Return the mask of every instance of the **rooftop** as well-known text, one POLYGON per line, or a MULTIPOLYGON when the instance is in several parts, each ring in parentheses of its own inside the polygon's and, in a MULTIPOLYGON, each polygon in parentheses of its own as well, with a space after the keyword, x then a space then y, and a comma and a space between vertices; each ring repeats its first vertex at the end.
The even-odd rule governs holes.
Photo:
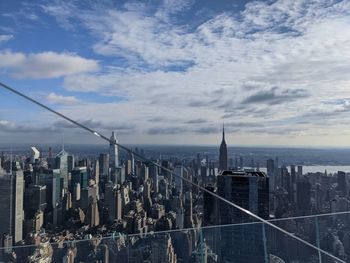
POLYGON ((218 175, 220 176, 245 177, 268 177, 264 172, 260 171, 238 171, 224 170, 218 175))

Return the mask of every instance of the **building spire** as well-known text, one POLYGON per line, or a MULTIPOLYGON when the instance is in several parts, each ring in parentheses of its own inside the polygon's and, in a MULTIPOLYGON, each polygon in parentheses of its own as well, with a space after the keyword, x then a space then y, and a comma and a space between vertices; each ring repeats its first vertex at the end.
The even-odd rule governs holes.
POLYGON ((223 125, 222 136, 222 140, 224 143, 225 139, 225 131, 224 122, 223 125))
POLYGON ((62 134, 62 152, 66 151, 65 150, 64 136, 62 132, 61 136, 62 134))
POLYGON ((112 144, 116 143, 117 142, 116 137, 116 131, 114 130, 113 129, 112 134, 110 139, 112 144))
POLYGON ((223 122, 222 137, 222 141, 220 146, 219 159, 219 171, 222 171, 227 170, 228 166, 227 165, 227 155, 228 157, 227 147, 225 139, 225 129, 224 124, 223 122))

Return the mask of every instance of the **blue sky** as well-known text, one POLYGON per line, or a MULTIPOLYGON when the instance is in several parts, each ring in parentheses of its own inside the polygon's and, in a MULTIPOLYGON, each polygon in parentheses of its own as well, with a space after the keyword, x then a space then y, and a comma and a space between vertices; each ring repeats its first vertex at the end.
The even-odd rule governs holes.
MULTIPOLYGON (((350 146, 349 114, 350 110, 350 30, 350 1, 311 0, 241 1, 111 1, 4 1, 0 2, 0 77, 2 82, 9 84, 60 111, 105 133, 115 129, 121 142, 136 143, 217 144, 220 140, 221 123, 226 122, 229 145, 305 145, 350 146)), ((0 90, 0 137, 5 141, 45 140, 51 142, 64 134, 69 142, 90 140, 56 118, 0 90)))

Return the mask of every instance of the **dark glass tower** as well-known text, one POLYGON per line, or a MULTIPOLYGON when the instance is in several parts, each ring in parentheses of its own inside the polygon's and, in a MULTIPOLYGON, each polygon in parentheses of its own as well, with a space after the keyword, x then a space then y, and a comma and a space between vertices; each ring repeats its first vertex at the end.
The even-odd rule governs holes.
MULTIPOLYGON (((220 248, 218 252, 219 256, 219 262, 233 262, 237 263, 256 262, 266 262, 267 252, 264 247, 265 243, 265 231, 261 223, 251 224, 231 225, 258 221, 249 215, 221 201, 217 203, 216 218, 218 224, 221 225, 219 234, 221 239, 220 244, 220 248)), ((264 219, 269 219, 269 178, 264 172, 241 172, 225 171, 217 176, 217 194, 229 201, 255 214, 264 219)))
POLYGON ((219 171, 227 170, 227 159, 228 161, 227 154, 227 147, 225 139, 225 132, 224 127, 223 125, 222 141, 220 146, 219 161, 219 171))

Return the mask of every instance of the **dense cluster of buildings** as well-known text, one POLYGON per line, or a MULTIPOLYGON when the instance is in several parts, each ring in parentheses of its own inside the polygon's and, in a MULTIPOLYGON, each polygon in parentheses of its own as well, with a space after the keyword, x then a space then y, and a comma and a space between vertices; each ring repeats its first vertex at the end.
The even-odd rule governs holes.
MULTIPOLYGON (((290 251, 289 242, 281 242, 271 231, 267 231, 260 222, 243 211, 233 206, 230 202, 250 211, 263 219, 269 219, 349 210, 349 183, 345 173, 339 171, 337 175, 319 174, 304 175, 301 166, 291 166, 289 170, 284 166, 279 166, 278 160, 267 160, 267 173, 254 169, 244 169, 238 165, 229 165, 224 128, 218 159, 210 160, 199 154, 191 160, 171 159, 146 161, 134 156, 145 156, 143 151, 120 153, 114 132, 110 139, 109 152, 93 157, 79 156, 68 153, 63 147, 59 153, 54 155, 51 149, 45 155, 32 146, 30 156, 20 156, 2 155, 0 165, 0 212, 1 249, 0 260, 7 262, 167 262, 254 262, 283 262, 282 258, 292 259, 282 251, 290 251)), ((321 230, 328 230, 317 237, 323 248, 345 259, 350 253, 344 246, 350 243, 350 230, 334 221, 321 222, 321 230)), ((313 243, 316 237, 306 231, 316 222, 305 221, 299 229, 294 229, 290 220, 281 226, 313 243)))

